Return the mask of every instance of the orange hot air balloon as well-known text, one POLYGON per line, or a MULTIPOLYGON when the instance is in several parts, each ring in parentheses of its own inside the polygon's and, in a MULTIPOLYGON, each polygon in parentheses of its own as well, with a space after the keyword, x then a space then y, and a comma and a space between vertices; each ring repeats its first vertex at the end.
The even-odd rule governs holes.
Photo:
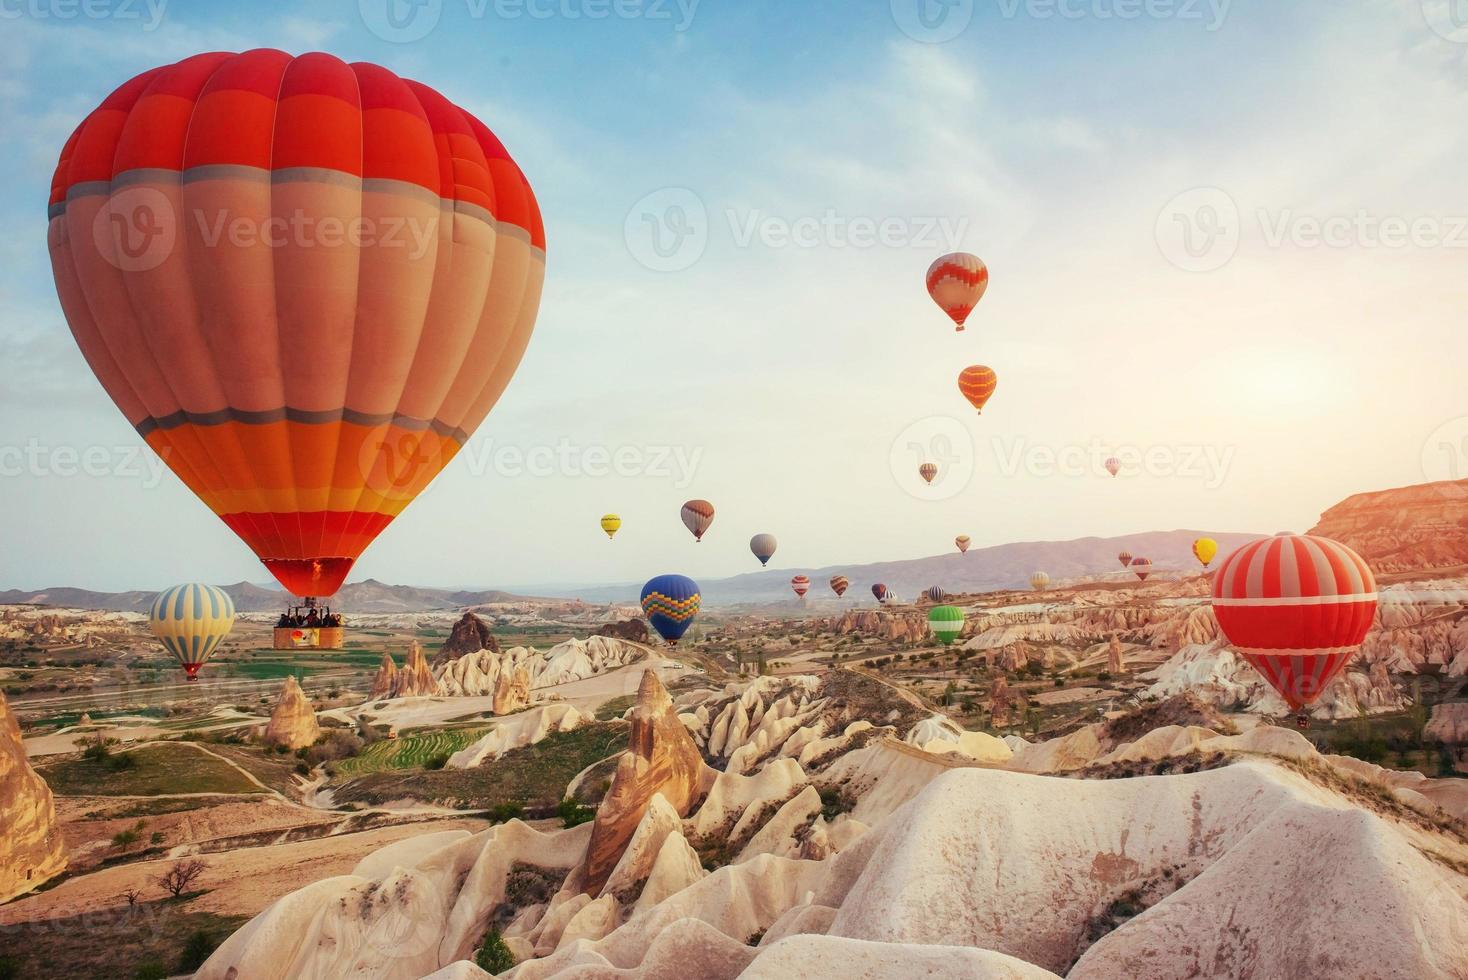
POLYGON ((847 577, 840 575, 836 575, 830 579, 829 584, 832 590, 838 597, 842 597, 849 587, 849 581, 847 577))
POLYGON ((146 72, 123 85, 82 121, 61 152, 50 195, 48 243, 62 309, 87 363, 128 420, 182 481, 246 542, 290 593, 331 596, 364 550, 452 459, 490 411, 516 370, 532 332, 544 278, 545 236, 537 202, 523 174, 487 126, 433 90, 375 65, 260 49, 202 54, 146 72))
POLYGON ((963 369, 958 378, 958 386, 961 393, 980 414, 983 408, 994 392, 997 384, 997 377, 994 371, 988 367, 976 365, 963 369))
POLYGON ((712 504, 706 500, 698 499, 686 501, 680 510, 680 517, 687 528, 695 537, 696 542, 701 542, 702 537, 711 525, 715 512, 712 504))
POLYGON ((987 289, 989 278, 988 269, 980 258, 968 253, 956 252, 941 256, 931 264, 924 279, 929 293, 934 301, 954 323, 956 331, 963 331, 966 320, 987 289))
POLYGON ((938 473, 938 468, 936 464, 929 462, 925 462, 919 466, 919 474, 926 483, 931 484, 938 473))

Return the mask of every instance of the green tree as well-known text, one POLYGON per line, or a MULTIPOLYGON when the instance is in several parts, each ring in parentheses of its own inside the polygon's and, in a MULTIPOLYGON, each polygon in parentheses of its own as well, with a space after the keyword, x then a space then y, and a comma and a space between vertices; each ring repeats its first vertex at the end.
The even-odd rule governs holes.
POLYGON ((479 949, 475 955, 475 963, 479 968, 492 975, 502 973, 516 966, 516 959, 504 940, 498 927, 491 927, 485 935, 479 949))

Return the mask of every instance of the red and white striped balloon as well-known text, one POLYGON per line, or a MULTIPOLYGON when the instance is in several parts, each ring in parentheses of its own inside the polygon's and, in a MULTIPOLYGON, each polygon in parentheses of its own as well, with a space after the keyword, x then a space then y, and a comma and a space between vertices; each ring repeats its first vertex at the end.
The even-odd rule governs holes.
POLYGON ((796 595, 803 599, 809 589, 810 583, 808 576, 802 574, 794 576, 791 581, 791 586, 796 595))
POLYGON ((1286 533, 1249 542, 1225 558, 1215 577, 1212 607, 1225 638, 1297 712, 1317 699, 1358 650, 1373 621, 1378 601, 1374 576, 1364 560, 1349 547, 1324 537, 1286 533))
POLYGON ((1109 457, 1104 461, 1104 466, 1107 471, 1113 478, 1117 476, 1120 468, 1120 460, 1116 457, 1109 457))
POLYGON ((988 269, 980 258, 968 253, 956 252, 942 256, 933 262, 926 273, 926 283, 929 294, 935 302, 953 321, 958 332, 964 330, 966 320, 987 289, 989 278, 988 269))
POLYGON ((1150 573, 1152 564, 1151 560, 1145 557, 1136 557, 1130 560, 1130 567, 1139 580, 1145 581, 1150 573))
POLYGON ((929 462, 925 462, 919 466, 919 475, 926 483, 931 484, 938 473, 938 468, 936 464, 929 462))
POLYGON ((695 537, 696 541, 701 541, 702 536, 708 529, 714 517, 714 506, 706 500, 700 499, 694 499, 686 502, 681 508, 680 515, 684 524, 695 537))

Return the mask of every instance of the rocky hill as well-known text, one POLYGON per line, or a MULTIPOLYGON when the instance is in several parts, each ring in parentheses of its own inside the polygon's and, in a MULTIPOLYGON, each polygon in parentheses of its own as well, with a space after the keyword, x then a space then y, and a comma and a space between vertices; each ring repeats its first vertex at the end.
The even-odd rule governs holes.
POLYGON ((1468 480, 1439 482, 1357 494, 1326 510, 1310 533, 1333 538, 1357 550, 1378 574, 1444 568, 1468 564, 1468 480))
POLYGON ((54 801, 50 789, 30 765, 17 722, 4 696, 0 692, 0 829, 0 903, 30 891, 66 870, 67 860, 61 833, 57 825, 54 801))

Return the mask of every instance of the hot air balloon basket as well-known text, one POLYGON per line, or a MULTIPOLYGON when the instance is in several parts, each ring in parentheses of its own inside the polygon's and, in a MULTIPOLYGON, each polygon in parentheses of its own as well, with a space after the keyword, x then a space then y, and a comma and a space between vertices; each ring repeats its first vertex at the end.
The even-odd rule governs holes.
POLYGON ((273 633, 273 648, 277 650, 297 650, 302 649, 335 650, 344 648, 344 627, 276 627, 273 633))

